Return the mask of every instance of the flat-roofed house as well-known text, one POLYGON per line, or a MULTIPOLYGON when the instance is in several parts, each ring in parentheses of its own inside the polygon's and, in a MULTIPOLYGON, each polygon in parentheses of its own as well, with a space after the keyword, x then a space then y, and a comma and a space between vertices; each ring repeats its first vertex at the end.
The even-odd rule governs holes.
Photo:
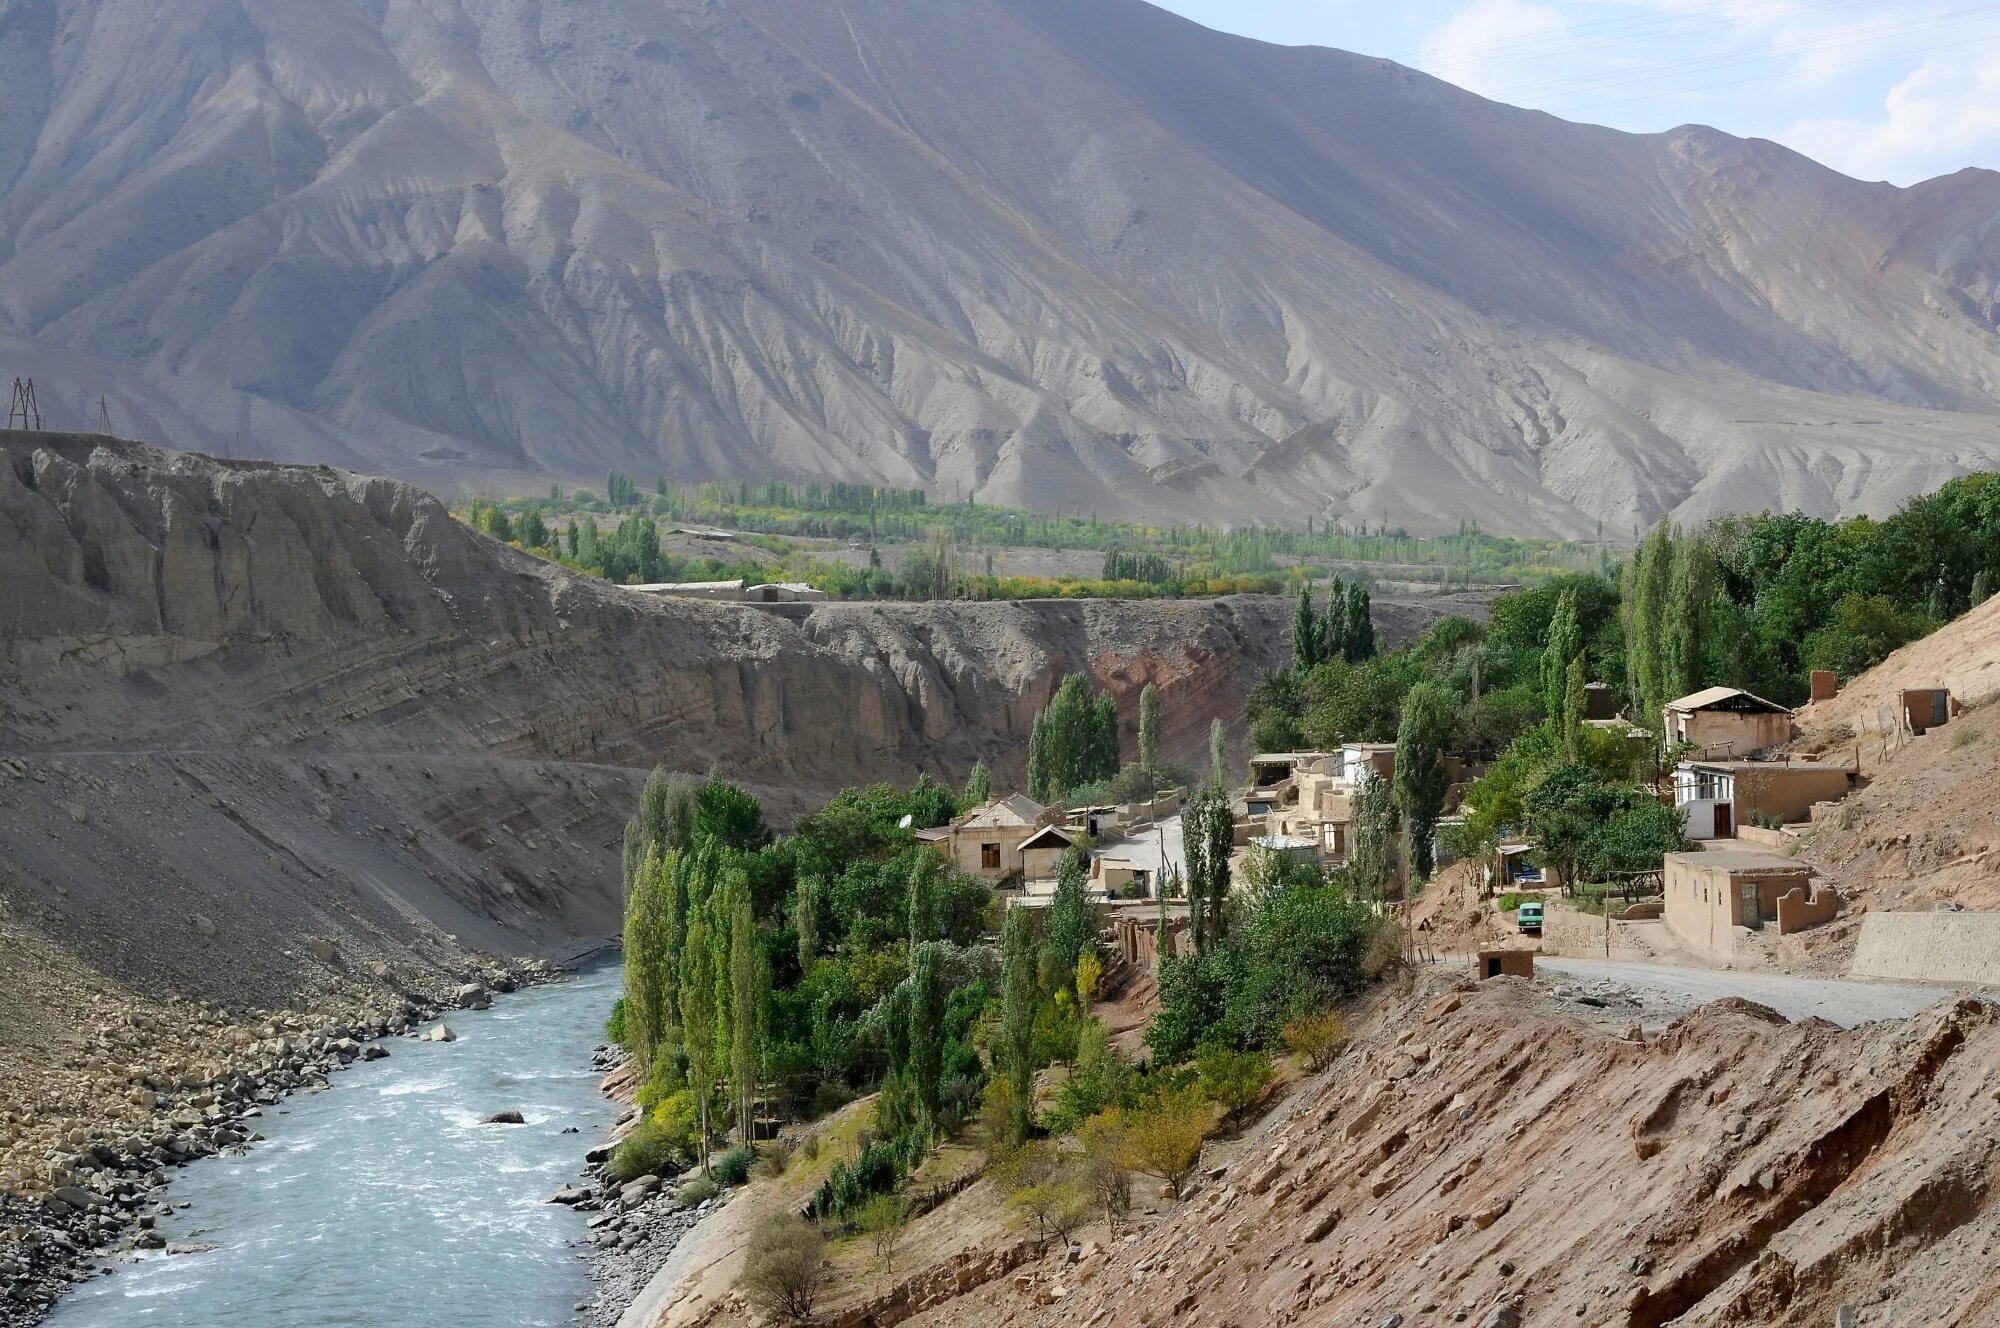
POLYGON ((1664 709, 1662 731, 1666 744, 1690 743, 1706 758, 1749 757, 1781 746, 1792 737, 1793 712, 1788 708, 1736 688, 1712 687, 1669 702, 1664 709))
POLYGON ((1814 885, 1812 869, 1796 860, 1771 853, 1733 847, 1667 854, 1664 867, 1664 922, 1684 944, 1713 959, 1731 960, 1745 938, 1768 927, 1781 937, 1830 920, 1838 913, 1839 895, 1829 887, 1814 885))
POLYGON ((1808 761, 1691 760, 1683 763, 1674 774, 1675 805, 1686 815, 1690 839, 1733 838, 1742 824, 1760 819, 1789 823, 1809 820, 1813 804, 1841 800, 1856 786, 1856 772, 1844 766, 1808 761))

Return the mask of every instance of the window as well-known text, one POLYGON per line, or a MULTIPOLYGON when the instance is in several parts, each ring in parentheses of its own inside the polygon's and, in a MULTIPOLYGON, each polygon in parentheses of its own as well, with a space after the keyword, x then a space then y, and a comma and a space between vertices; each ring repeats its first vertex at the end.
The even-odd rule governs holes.
POLYGON ((982 843, 980 847, 981 859, 981 868, 985 870, 998 870, 1001 866, 1001 852, 999 843, 982 843))

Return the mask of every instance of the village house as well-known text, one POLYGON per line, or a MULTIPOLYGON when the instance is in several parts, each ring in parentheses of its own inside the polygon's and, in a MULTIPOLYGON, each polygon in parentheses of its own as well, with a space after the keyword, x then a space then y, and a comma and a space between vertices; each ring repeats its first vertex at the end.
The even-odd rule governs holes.
POLYGON ((1760 821, 1790 823, 1809 820, 1813 804, 1840 800, 1853 790, 1858 779, 1853 769, 1811 761, 1692 760, 1683 763, 1674 774, 1675 805, 1683 811, 1691 840, 1734 838, 1742 825, 1760 821))
POLYGON ((940 845, 949 860, 960 870, 994 884, 1021 879, 1025 876, 1022 850, 1028 840, 1052 821, 1049 809, 1018 792, 1004 797, 992 798, 960 815, 941 834, 934 832, 922 837, 940 845))
POLYGON ((1708 957, 1726 961, 1734 958, 1741 942, 1751 934, 1769 929, 1782 937, 1831 920, 1838 913, 1839 897, 1831 887, 1814 885, 1812 869, 1792 858, 1737 847, 1666 854, 1664 921, 1683 944, 1708 957))
POLYGON ((1703 758, 1746 758, 1778 747, 1792 739, 1792 710, 1739 689, 1715 686, 1670 702, 1664 707, 1662 733, 1668 746, 1689 742, 1703 758))
POLYGON ((1021 842, 1017 850, 1020 873, 1031 890, 1036 882, 1052 882, 1056 879, 1062 858, 1069 850, 1086 842, 1084 835, 1066 826, 1048 823, 1036 830, 1021 842))

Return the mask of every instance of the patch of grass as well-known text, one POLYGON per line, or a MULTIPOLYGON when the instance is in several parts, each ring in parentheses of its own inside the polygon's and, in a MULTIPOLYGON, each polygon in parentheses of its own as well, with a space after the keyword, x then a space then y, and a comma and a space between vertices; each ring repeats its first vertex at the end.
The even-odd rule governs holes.
POLYGON ((712 1162, 711 1173, 717 1184, 730 1187, 739 1186, 747 1181, 756 1158, 753 1150, 746 1146, 739 1146, 723 1154, 712 1162))
POLYGON ((1981 732, 1977 729, 1966 727, 1953 728, 1949 744, 1950 750, 1957 750, 1973 744, 1981 738, 1981 732))
POLYGON ((676 1193, 676 1200, 683 1208, 692 1208, 716 1197, 720 1192, 720 1188, 713 1178, 702 1175, 682 1186, 676 1193))

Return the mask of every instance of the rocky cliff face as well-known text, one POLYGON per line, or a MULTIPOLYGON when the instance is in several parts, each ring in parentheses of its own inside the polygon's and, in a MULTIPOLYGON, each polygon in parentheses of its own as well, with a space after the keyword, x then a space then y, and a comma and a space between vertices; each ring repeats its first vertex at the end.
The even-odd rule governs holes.
MULTIPOLYGON (((616 930, 616 848, 639 782, 655 763, 699 774, 715 768, 758 789, 781 820, 842 785, 933 774, 955 781, 980 757, 1004 780, 1019 776, 1031 716, 1069 671, 1086 671, 1115 692, 1132 725, 1140 686, 1157 681, 1167 704, 1169 750, 1205 765, 1209 718, 1237 721, 1249 681, 1287 653, 1289 604, 1271 599, 1003 604, 832 604, 775 608, 657 600, 537 561, 455 524, 435 498, 402 484, 320 468, 221 462, 92 437, 1 433, 0 440, 0 858, 0 922, 59 939, 94 969, 140 987, 181 985, 213 998, 280 999, 317 965, 304 940, 337 940, 350 964, 440 957, 459 946, 517 953, 616 930)), ((1391 639, 1445 608, 1383 604, 1380 630, 1391 639)))
POLYGON ((600 483, 608 466, 642 477, 855 479, 1034 505, 1261 520, 1328 519, 1580 534, 1723 509, 1879 510, 1961 468, 1995 465, 2000 349, 1994 316, 2000 177, 1974 170, 1906 190, 1848 180, 1778 148, 1696 127, 1635 137, 1497 105, 1382 60, 1226 38, 1134 0, 598 0, 594 2, 375 0, 14 0, 0 20, 0 361, 36 377, 59 424, 94 422, 102 395, 125 431, 451 484, 600 483))

